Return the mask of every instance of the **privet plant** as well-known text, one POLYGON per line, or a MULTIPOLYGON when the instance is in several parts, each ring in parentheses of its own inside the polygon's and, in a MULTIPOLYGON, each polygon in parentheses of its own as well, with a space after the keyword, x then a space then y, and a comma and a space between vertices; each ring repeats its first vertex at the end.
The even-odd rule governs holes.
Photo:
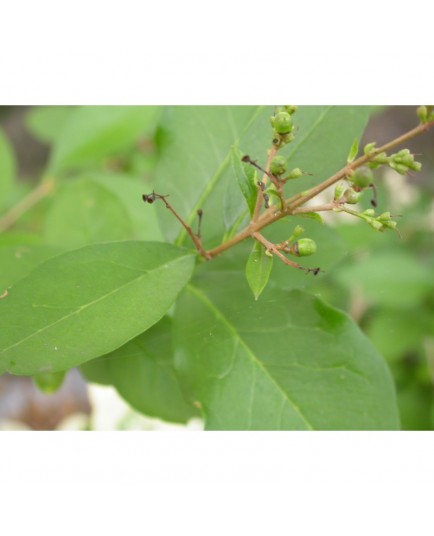
POLYGON ((378 148, 375 142, 358 147, 371 110, 367 107, 243 107, 75 107, 34 109, 28 118, 28 129, 52 148, 40 185, 26 193, 16 179, 14 155, 4 135, 0 139, 0 231, 0 373, 33 376, 40 389, 48 393, 58 389, 67 370, 78 366, 88 381, 112 385, 131 406, 144 414, 180 423, 201 415, 208 430, 274 430, 399 429, 400 423, 394 383, 386 362, 351 318, 308 291, 311 280, 324 277, 345 254, 324 214, 344 213, 364 223, 374 233, 399 233, 398 214, 379 209, 375 169, 388 167, 405 176, 420 171, 421 165, 404 144, 434 125, 433 108, 424 106, 417 108, 418 123, 412 130, 378 148))

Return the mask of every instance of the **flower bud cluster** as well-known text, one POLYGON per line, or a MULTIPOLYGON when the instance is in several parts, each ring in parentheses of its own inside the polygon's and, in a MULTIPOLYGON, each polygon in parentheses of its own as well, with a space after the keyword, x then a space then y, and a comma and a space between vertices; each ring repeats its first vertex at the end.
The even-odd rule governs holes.
POLYGON ((282 146, 291 142, 295 139, 294 132, 295 128, 293 124, 292 117, 298 107, 295 106, 281 106, 276 109, 276 114, 269 118, 273 129, 273 145, 278 148, 281 148, 282 146))

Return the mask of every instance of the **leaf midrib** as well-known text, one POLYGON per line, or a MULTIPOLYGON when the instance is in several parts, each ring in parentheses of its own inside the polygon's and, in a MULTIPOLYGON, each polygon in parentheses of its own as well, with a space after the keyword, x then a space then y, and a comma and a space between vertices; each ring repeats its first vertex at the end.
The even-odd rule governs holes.
POLYGON ((4 349, 0 351, 0 356, 6 354, 9 350, 22 344, 32 338, 79 313, 97 303, 122 290, 132 284, 138 283, 142 279, 149 275, 151 273, 158 271, 165 264, 175 264, 179 261, 187 257, 185 255, 177 258, 169 263, 165 263, 143 273, 138 277, 133 279, 111 291, 86 304, 79 307, 70 313, 43 327, 4 349))
MULTIPOLYGON (((230 145, 226 155, 222 162, 208 183, 206 187, 193 206, 187 219, 187 223, 191 224, 195 217, 198 209, 202 207, 206 200, 213 190, 215 185, 228 166, 231 158, 231 154, 232 146, 238 144, 241 138, 258 116, 262 110, 263 106, 258 106, 254 113, 252 115, 249 121, 247 121, 245 127, 235 140, 230 145)), ((186 231, 183 227, 175 240, 175 245, 181 245, 186 236, 186 231)))
POLYGON ((187 285, 187 289, 190 291, 218 317, 227 327, 244 348, 254 364, 265 373, 276 387, 278 391, 282 394, 284 399, 289 403, 292 408, 300 417, 305 423, 309 430, 314 430, 313 426, 294 401, 290 399, 288 394, 276 380, 261 361, 256 356, 253 351, 244 339, 240 335, 237 329, 229 321, 225 316, 205 294, 192 285, 187 285))

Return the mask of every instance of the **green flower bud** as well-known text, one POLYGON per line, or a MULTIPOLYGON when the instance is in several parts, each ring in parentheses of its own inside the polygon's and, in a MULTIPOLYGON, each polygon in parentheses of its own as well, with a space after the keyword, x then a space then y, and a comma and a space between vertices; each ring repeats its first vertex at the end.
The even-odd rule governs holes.
POLYGON ((285 111, 291 115, 295 113, 298 108, 297 106, 293 105, 286 105, 288 106, 284 106, 284 111, 285 111))
POLYGON ((280 134, 287 134, 291 132, 293 127, 292 119, 290 114, 286 112, 278 112, 274 117, 273 126, 276 131, 280 134))
POLYGON ((292 253, 298 257, 307 256, 313 255, 317 250, 317 246, 315 242, 311 239, 307 238, 302 238, 295 243, 292 249, 292 253))
POLYGON ((397 226, 397 222, 392 220, 388 221, 384 221, 383 223, 383 227, 394 230, 397 226))
POLYGON ((384 222, 392 220, 391 219, 391 213, 389 212, 384 212, 377 218, 378 220, 384 223, 384 222))
POLYGON ((288 176, 285 177, 285 180, 289 180, 296 179, 302 176, 303 175, 303 171, 299 168, 295 168, 293 169, 292 169, 288 176))
POLYGON ((360 197, 360 193, 358 193, 354 190, 351 188, 349 188, 345 190, 344 194, 344 198, 347 204, 355 204, 359 201, 360 197))
POLYGON ((375 215, 375 213, 374 209, 366 209, 362 214, 366 216, 371 217, 375 215))
POLYGON ((408 168, 405 164, 397 163, 393 161, 390 162, 390 167, 402 175, 406 175, 408 170, 408 168))
POLYGON ((336 201, 342 198, 346 189, 346 187, 345 183, 340 183, 336 185, 334 192, 334 200, 336 201))
POLYGON ((363 150, 364 154, 367 155, 375 150, 376 142, 373 142, 366 145, 365 146, 363 150))
POLYGON ((290 143, 295 139, 295 135, 291 133, 287 133, 287 134, 282 135, 282 142, 286 144, 290 143))
POLYGON ((383 224, 375 219, 373 219, 368 222, 374 229, 378 231, 382 231, 383 229, 383 224))
POLYGON ((367 167, 362 167, 354 171, 353 175, 348 178, 357 188, 363 189, 368 187, 373 181, 373 175, 371 170, 367 167))
POLYGON ((374 157, 373 162, 377 163, 378 164, 388 164, 389 162, 389 158, 385 152, 383 152, 374 157))
POLYGON ((288 239, 287 242, 289 243, 295 240, 304 233, 305 229, 302 227, 303 226, 297 225, 294 230, 292 234, 288 239))
POLYGON ((428 110, 426 106, 421 106, 417 108, 417 114, 421 122, 422 123, 426 123, 428 120, 428 110))
POLYGON ((294 230, 291 237, 291 240, 293 240, 296 238, 297 238, 303 234, 305 230, 301 225, 297 225, 294 230))
POLYGON ((270 170, 273 175, 279 176, 283 174, 287 171, 287 161, 285 157, 281 156, 275 156, 272 160, 270 164, 270 170))
POLYGON ((422 168, 422 164, 419 162, 415 161, 410 165, 408 166, 411 170, 419 172, 422 168))

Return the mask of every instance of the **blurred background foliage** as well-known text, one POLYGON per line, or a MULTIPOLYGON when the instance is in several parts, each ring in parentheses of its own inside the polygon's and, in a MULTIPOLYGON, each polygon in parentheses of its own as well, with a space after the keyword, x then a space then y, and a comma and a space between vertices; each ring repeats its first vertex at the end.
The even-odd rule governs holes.
MULTIPOLYGON (((168 112, 159 107, 95 107, 53 106, 49 107, 0 107, 0 231, 0 290, 6 288, 42 261, 62 251, 98 241, 131 239, 163 240, 154 206, 143 209, 141 194, 151 190, 154 173, 168 136, 160 121, 161 114, 168 112), (35 190, 62 175, 54 196, 47 195, 35 203, 35 190), (21 206, 20 215, 9 221, 11 210, 21 206)), ((349 313, 386 359, 395 380, 403 430, 434 430, 434 240, 434 131, 411 141, 407 146, 423 164, 423 171, 413 176, 403 177, 389 169, 376 172, 380 213, 389 209, 399 222, 399 233, 376 233, 367 225, 338 214, 325 218, 332 231, 322 228, 329 268, 321 278, 302 278, 299 285, 349 313)), ((0 423, 14 421, 32 429, 57 429, 66 419, 77 414, 88 416, 76 427, 97 429, 94 412, 99 403, 91 404, 92 394, 77 371, 70 371, 62 387, 54 394, 42 394, 31 379, 6 376, 0 377, 0 423)), ((375 108, 360 145, 375 141, 380 145, 417 125, 416 107, 383 107, 375 108)), ((123 417, 110 426, 123 429, 133 428, 150 429, 161 426, 142 420, 131 410, 130 419, 123 417)), ((278 283, 284 280, 283 264, 273 275, 278 283)), ((369 208, 369 199, 366 195, 360 206, 369 208)), ((303 220, 305 228, 319 224, 303 220)), ((232 252, 226 256, 229 263, 232 252)))

